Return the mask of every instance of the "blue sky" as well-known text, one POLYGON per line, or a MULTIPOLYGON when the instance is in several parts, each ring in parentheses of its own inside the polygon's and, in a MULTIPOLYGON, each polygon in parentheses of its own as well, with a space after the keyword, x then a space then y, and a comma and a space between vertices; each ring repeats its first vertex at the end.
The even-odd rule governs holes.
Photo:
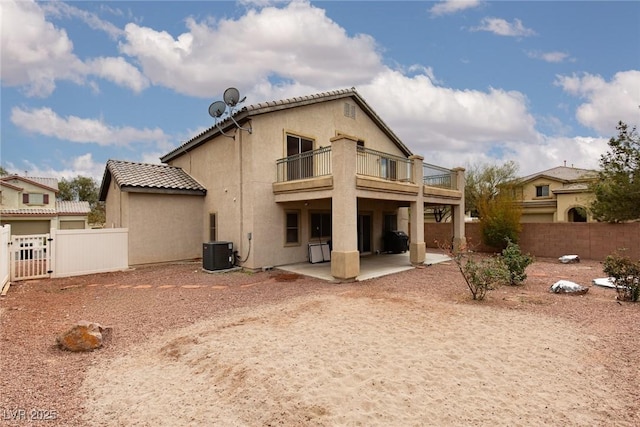
POLYGON ((41 2, 2 0, 0 165, 14 173, 62 178, 83 175, 101 179, 107 159, 158 163, 162 155, 214 124, 207 111, 210 103, 221 98, 226 87, 238 87, 249 104, 354 87, 413 152, 424 156, 426 162, 451 167, 517 161, 521 176, 566 164, 595 169, 619 120, 640 126, 640 2, 550 1, 523 2, 448 1, 436 2, 334 1, 306 2, 139 1, 41 2))

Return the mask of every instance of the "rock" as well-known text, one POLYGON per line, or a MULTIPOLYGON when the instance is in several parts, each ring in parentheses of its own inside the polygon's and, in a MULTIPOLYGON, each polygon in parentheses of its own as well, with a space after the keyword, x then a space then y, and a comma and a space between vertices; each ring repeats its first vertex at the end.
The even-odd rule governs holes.
POLYGON ((62 349, 75 352, 91 351, 102 346, 105 339, 111 333, 111 328, 104 328, 99 324, 86 321, 79 322, 63 334, 57 337, 57 344, 62 349))
POLYGON ((563 256, 559 258, 559 260, 560 262, 565 264, 572 263, 579 263, 580 261, 580 259, 578 255, 563 255, 563 256))
POLYGON ((564 280, 560 280, 552 285, 550 288, 550 292, 557 293, 567 293, 575 295, 582 295, 587 293, 589 289, 588 287, 585 287, 570 281, 564 280))

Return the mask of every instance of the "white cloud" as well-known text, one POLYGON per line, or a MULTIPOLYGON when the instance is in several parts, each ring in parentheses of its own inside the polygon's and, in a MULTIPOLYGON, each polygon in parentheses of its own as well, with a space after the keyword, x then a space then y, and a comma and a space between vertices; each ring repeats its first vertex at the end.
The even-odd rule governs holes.
POLYGON ((443 15, 456 13, 463 10, 476 7, 482 4, 480 0, 445 0, 437 3, 428 10, 432 16, 439 16, 443 15))
POLYGON ((419 152, 423 152, 445 146, 450 150, 452 144, 465 150, 472 146, 482 143, 519 138, 534 138, 535 119, 527 112, 527 99, 520 92, 491 89, 487 92, 468 90, 458 90, 434 85, 430 78, 424 74, 408 77, 396 71, 389 70, 378 75, 371 83, 357 88, 372 106, 403 138, 410 145, 415 145, 419 152))
MULTIPOLYGON (((85 63, 73 53, 73 44, 64 29, 59 29, 46 20, 44 12, 40 5, 32 1, 21 1, 7 0, 2 2, 2 35, 0 47, 0 59, 2 63, 0 74, 3 85, 24 87, 28 96, 48 97, 55 90, 56 82, 62 80, 71 81, 77 84, 86 84, 87 76, 95 75, 138 91, 148 86, 140 72, 122 58, 96 58, 85 63)), ((46 4, 51 9, 58 9, 62 11, 77 11, 75 15, 83 15, 75 8, 62 4, 46 4)))
POLYGON ((536 35, 536 31, 525 27, 519 19, 514 19, 513 24, 501 18, 492 18, 488 17, 481 20, 481 25, 470 29, 473 31, 484 31, 491 32, 497 35, 503 36, 518 37, 531 36, 536 35))
POLYGON ((164 144, 170 139, 161 129, 138 129, 128 126, 122 127, 110 126, 99 120, 82 118, 76 116, 60 117, 51 108, 25 109, 14 107, 11 114, 11 121, 18 127, 28 132, 56 138, 77 143, 92 143, 104 146, 110 145, 125 146, 134 143, 147 143, 164 144))
MULTIPOLYGON (((101 19, 101 18, 94 14, 60 1, 56 1, 52 2, 47 2, 42 4, 42 8, 45 13, 50 16, 78 18, 87 24, 90 28, 103 31, 109 35, 113 39, 117 39, 123 35, 123 30, 109 22, 101 19)), ((114 9, 108 9, 113 11, 114 9)))
POLYGON ((574 74, 570 76, 557 76, 555 84, 563 88, 565 92, 586 100, 586 102, 579 106, 576 111, 576 118, 580 123, 597 131, 602 135, 614 136, 615 127, 620 120, 632 125, 640 125, 640 71, 636 70, 617 72, 608 83, 603 77, 586 73, 579 75, 574 74))
POLYGON ((534 51, 530 51, 526 53, 530 58, 537 59, 552 63, 561 63, 567 61, 574 62, 576 60, 567 53, 558 51, 546 52, 534 51))
POLYGON ((103 162, 95 162, 91 153, 86 153, 81 155, 57 162, 57 168, 45 165, 37 165, 27 159, 23 159, 21 164, 17 167, 14 163, 9 164, 7 169, 18 174, 23 175, 39 177, 48 177, 60 179, 71 179, 77 176, 84 176, 94 178, 99 185, 102 178, 105 166, 103 162))
POLYGON ((326 87, 348 87, 361 84, 368 81, 384 68, 374 40, 368 35, 349 36, 346 31, 326 16, 325 11, 304 2, 293 2, 282 8, 268 7, 258 10, 253 9, 237 20, 223 19, 216 22, 187 20, 188 31, 175 38, 168 33, 130 23, 125 28, 127 40, 120 45, 121 52, 134 58, 141 66, 145 74, 154 84, 169 87, 180 93, 201 97, 209 97, 220 94, 227 86, 252 85, 269 80, 273 75, 301 86, 326 87))
POLYGON ((11 86, 26 86, 28 94, 32 96, 47 96, 55 89, 55 81, 59 79, 72 80, 78 82, 81 78, 82 62, 72 53, 73 45, 65 31, 57 28, 52 24, 46 21, 43 12, 36 3, 25 1, 2 1, 2 34, 0 52, 2 65, 1 74, 3 84, 11 86))
POLYGON ((88 61, 87 66, 91 73, 110 81, 120 86, 127 87, 138 94, 149 86, 149 80, 135 67, 122 58, 110 57, 100 57, 88 61))

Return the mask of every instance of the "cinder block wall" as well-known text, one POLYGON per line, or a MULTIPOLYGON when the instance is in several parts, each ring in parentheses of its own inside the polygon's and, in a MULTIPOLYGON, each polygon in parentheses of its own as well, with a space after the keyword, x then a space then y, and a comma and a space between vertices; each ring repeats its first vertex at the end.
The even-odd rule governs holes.
MULTIPOLYGON (((523 223, 519 243, 522 250, 538 257, 558 257, 569 254, 576 254, 585 259, 603 260, 606 256, 621 248, 626 248, 625 254, 636 260, 640 259, 640 222, 621 224, 595 223, 523 223)), ((428 248, 438 248, 436 242, 451 241, 453 234, 452 223, 425 223, 425 241, 428 248)), ((487 247, 481 243, 479 223, 466 223, 466 235, 471 247, 476 251, 483 252, 495 252, 492 248, 487 247)))

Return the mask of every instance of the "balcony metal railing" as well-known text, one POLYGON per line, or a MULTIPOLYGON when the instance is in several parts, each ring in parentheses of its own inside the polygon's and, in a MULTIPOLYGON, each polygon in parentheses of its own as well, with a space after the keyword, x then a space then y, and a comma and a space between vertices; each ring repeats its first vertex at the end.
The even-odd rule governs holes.
POLYGON ((392 181, 413 182, 412 177, 412 161, 406 158, 361 147, 358 147, 357 162, 357 172, 358 174, 380 178, 392 181))
POLYGON ((423 163, 423 183, 428 186, 449 189, 457 189, 457 183, 455 177, 455 172, 451 171, 451 170, 427 163, 423 163))
POLYGON ((331 166, 331 146, 322 147, 322 148, 290 156, 277 160, 277 182, 284 182, 330 175, 332 173, 331 166))

